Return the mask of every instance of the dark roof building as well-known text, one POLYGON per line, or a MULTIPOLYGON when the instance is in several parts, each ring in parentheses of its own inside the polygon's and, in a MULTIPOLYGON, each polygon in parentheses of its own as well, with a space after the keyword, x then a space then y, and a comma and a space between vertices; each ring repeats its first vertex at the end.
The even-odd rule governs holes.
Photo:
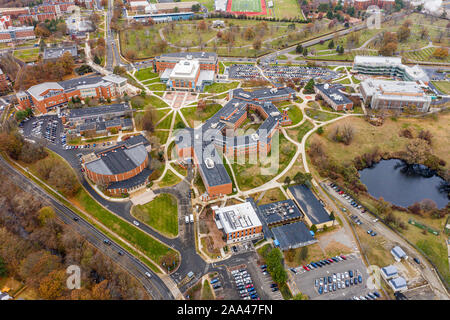
POLYGON ((310 188, 304 185, 296 185, 288 188, 287 192, 293 199, 302 212, 305 214, 305 220, 309 226, 315 225, 319 230, 325 226, 329 227, 333 225, 333 221, 330 217, 329 213, 327 212, 322 204, 313 193, 310 188))
POLYGON ((314 238, 310 231, 304 223, 300 221, 301 222, 297 222, 276 227, 272 228, 271 230, 276 241, 275 242, 282 250, 286 250, 293 249, 309 245, 310 245, 319 241, 314 238))
POLYGON ((353 103, 341 90, 346 88, 339 84, 330 84, 326 83, 324 84, 316 84, 314 87, 315 92, 321 96, 327 104, 337 111, 349 110, 353 108, 353 103))

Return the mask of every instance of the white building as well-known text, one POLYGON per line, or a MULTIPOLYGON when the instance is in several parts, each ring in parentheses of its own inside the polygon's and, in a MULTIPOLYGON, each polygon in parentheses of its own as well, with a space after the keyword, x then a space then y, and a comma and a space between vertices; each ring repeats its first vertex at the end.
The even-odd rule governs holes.
POLYGON ((431 96, 427 95, 422 87, 414 81, 395 81, 371 79, 366 79, 361 83, 359 88, 364 102, 368 107, 369 103, 372 109, 403 109, 406 107, 415 106, 418 111, 425 112, 429 110, 432 100, 431 96))
POLYGON ((387 281, 389 285, 393 290, 395 292, 403 292, 407 290, 408 289, 406 280, 402 277, 397 277, 387 281))
POLYGON ((169 68, 165 69, 161 76, 161 81, 166 83, 169 90, 188 91, 202 91, 204 86, 208 84, 212 84, 214 82, 215 72, 212 70, 201 70, 200 63, 197 59, 192 59, 192 57, 188 57, 188 59, 184 59, 176 63, 173 69, 169 68))
POLYGON ((220 208, 216 206, 212 207, 216 224, 219 230, 223 230, 227 240, 227 244, 230 244, 243 241, 249 241, 263 236, 262 228, 262 224, 257 215, 256 210, 250 202, 246 202, 238 204, 220 208))
POLYGON ((390 251, 396 261, 399 262, 403 259, 405 259, 405 261, 408 257, 401 247, 397 246, 396 246, 390 251))
POLYGON ((429 82, 429 78, 425 71, 418 65, 411 67, 402 64, 401 57, 370 56, 355 56, 353 66, 352 72, 371 75, 381 75, 391 77, 400 78, 406 81, 418 81, 429 82))
POLYGON ((383 278, 387 281, 393 278, 398 276, 398 272, 396 267, 392 265, 391 265, 381 268, 381 274, 383 278))

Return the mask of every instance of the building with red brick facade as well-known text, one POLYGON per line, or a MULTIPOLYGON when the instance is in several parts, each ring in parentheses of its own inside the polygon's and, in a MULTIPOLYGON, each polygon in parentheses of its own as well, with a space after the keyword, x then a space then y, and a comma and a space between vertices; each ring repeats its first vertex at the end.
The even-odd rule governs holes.
POLYGON ((8 26, 6 29, 0 30, 0 42, 6 43, 9 42, 18 41, 22 41, 34 39, 36 38, 34 32, 34 26, 16 27, 8 26))
POLYGON ((93 98, 114 99, 122 95, 125 89, 127 83, 127 79, 116 75, 109 75, 102 77, 93 77, 89 76, 77 78, 59 82, 46 82, 30 87, 28 90, 17 93, 17 97, 19 102, 20 108, 24 109, 32 107, 36 109, 41 113, 45 113, 58 107, 63 106, 68 103, 71 98, 76 97, 83 99, 87 97, 93 98))
POLYGON ((140 189, 146 185, 151 172, 148 168, 150 160, 149 157, 150 146, 147 140, 142 136, 135 136, 113 147, 86 155, 82 157, 82 165, 85 170, 86 176, 95 184, 105 186, 110 193, 117 194, 128 193, 140 189))
POLYGON ((295 99, 295 92, 292 88, 271 88, 256 90, 252 92, 241 89, 234 89, 229 95, 227 104, 201 126, 194 129, 188 128, 181 131, 175 137, 175 150, 178 158, 184 160, 191 159, 198 169, 206 189, 206 193, 201 197, 205 200, 219 197, 232 192, 232 182, 222 161, 222 153, 231 158, 248 154, 268 154, 271 149, 273 137, 280 125, 289 124, 290 120, 285 111, 281 112, 271 101, 279 101, 295 99), (236 135, 236 130, 247 118, 250 111, 256 113, 263 121, 258 130, 236 135))
POLYGON ((244 241, 250 241, 264 236, 262 228, 262 224, 258 217, 255 209, 250 202, 246 202, 226 207, 213 206, 212 209, 214 219, 219 230, 222 230, 226 239, 227 244, 231 244, 244 241))
POLYGON ((382 9, 391 9, 395 4, 395 0, 354 0, 354 6, 356 10, 366 10, 369 6, 374 5, 375 5, 382 9))

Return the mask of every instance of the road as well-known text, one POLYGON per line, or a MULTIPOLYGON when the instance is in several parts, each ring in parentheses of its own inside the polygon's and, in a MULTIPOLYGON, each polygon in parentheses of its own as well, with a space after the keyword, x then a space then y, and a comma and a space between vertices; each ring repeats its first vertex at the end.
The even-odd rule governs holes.
POLYGON ((32 193, 53 207, 56 213, 61 220, 82 236, 101 252, 106 255, 137 279, 143 286, 152 298, 158 300, 173 300, 174 298, 164 283, 155 273, 136 258, 114 242, 108 246, 102 241, 108 237, 49 194, 36 184, 14 168, 0 156, 0 164, 5 171, 9 174, 9 178, 13 180, 20 188, 29 193, 32 193), (150 279, 144 274, 148 271, 153 277, 150 279), (121 256, 117 253, 120 251, 124 254, 121 256), (72 220, 78 216, 78 221, 72 220))

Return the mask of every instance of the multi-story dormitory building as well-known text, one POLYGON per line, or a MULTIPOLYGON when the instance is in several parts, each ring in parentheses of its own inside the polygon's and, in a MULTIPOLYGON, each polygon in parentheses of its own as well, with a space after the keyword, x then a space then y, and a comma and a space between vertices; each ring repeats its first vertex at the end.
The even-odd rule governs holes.
POLYGON ((195 129, 187 128, 177 134, 175 141, 177 155, 184 160, 191 159, 197 167, 206 189, 206 194, 202 197, 206 199, 215 198, 232 192, 232 182, 223 164, 221 154, 225 154, 231 157, 247 154, 267 152, 271 150, 273 136, 280 125, 291 123, 286 111, 280 112, 272 102, 295 99, 295 91, 287 86, 283 88, 269 88, 248 92, 241 89, 236 89, 230 92, 228 103, 212 117, 201 126, 195 129), (264 120, 260 127, 254 132, 243 135, 236 135, 235 130, 247 119, 249 110, 254 110, 264 120))
POLYGON ((24 109, 29 108, 36 108, 40 113, 45 113, 58 107, 63 106, 73 97, 77 97, 81 99, 88 97, 92 98, 115 99, 123 94, 127 83, 127 79, 113 74, 104 77, 98 76, 96 77, 88 76, 57 82, 46 82, 31 87, 25 91, 21 91, 17 93, 17 98, 19 102, 20 108, 24 109))
POLYGON ((204 86, 208 85, 213 83, 216 75, 219 72, 218 57, 216 53, 206 52, 180 52, 178 53, 169 53, 156 57, 153 62, 154 71, 160 74, 161 82, 166 83, 168 90, 193 91, 203 91, 204 86))

